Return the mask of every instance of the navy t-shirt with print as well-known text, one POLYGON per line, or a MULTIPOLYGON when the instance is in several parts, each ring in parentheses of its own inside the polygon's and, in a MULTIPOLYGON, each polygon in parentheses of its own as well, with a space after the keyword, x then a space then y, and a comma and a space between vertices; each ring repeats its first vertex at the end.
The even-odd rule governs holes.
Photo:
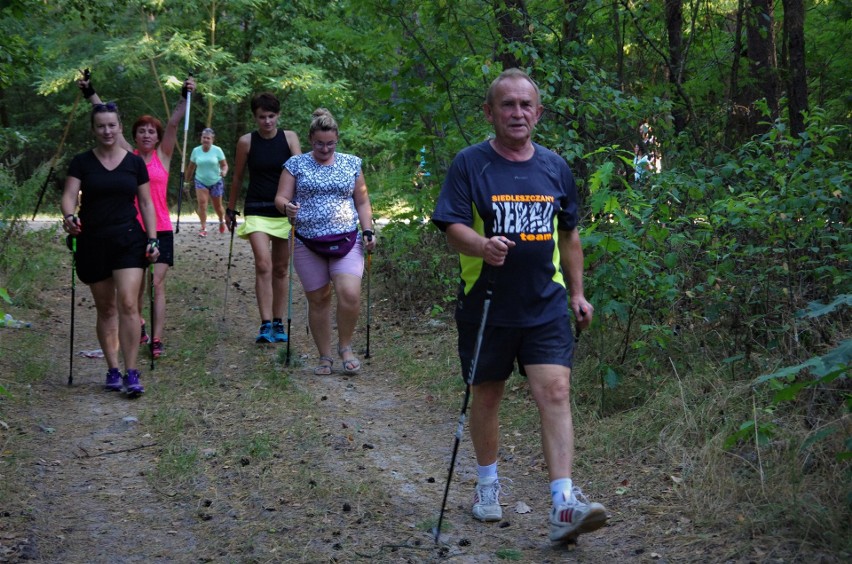
POLYGON ((502 157, 485 141, 462 150, 453 161, 441 190, 432 221, 442 230, 455 223, 466 225, 485 237, 501 235, 515 242, 515 247, 511 248, 502 267, 490 267, 480 258, 460 254, 461 277, 456 313, 457 320, 480 323, 488 276, 493 276, 494 288, 488 318, 488 325, 511 327, 527 327, 546 323, 569 313, 567 291, 560 264, 558 245, 558 231, 572 231, 579 221, 576 188, 572 172, 562 157, 534 142, 534 157, 524 162, 510 161, 502 157))

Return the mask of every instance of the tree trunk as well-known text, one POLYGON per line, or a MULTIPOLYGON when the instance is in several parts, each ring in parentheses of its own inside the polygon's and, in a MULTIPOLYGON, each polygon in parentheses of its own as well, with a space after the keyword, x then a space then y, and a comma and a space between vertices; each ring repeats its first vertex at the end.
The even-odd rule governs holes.
POLYGON ((739 0, 736 15, 736 21, 732 51, 733 54, 728 92, 728 104, 724 143, 726 148, 732 147, 740 133, 743 133, 748 108, 740 103, 739 72, 743 50, 742 41, 742 27, 744 8, 744 0, 739 0))
POLYGON ((623 28, 620 15, 620 5, 616 2, 612 2, 612 27, 615 39, 616 49, 616 73, 618 82, 617 87, 620 91, 624 89, 624 37, 623 28))
POLYGON ((10 128, 10 121, 8 115, 7 106, 5 100, 5 89, 0 88, 0 127, 6 128, 10 128))
POLYGON ((562 20, 562 28, 563 42, 567 44, 574 41, 579 41, 579 30, 578 26, 579 18, 588 0, 563 0, 565 15, 562 20))
MULTIPOLYGON (((665 4, 666 24, 668 35, 669 58, 670 64, 667 68, 668 79, 674 85, 676 90, 683 84, 684 74, 683 35, 683 27, 682 0, 666 0, 665 4)), ((679 133, 685 129, 687 118, 684 108, 676 106, 673 111, 675 133, 679 133)))
MULTIPOLYGON (((751 0, 746 19, 747 50, 750 66, 750 73, 754 86, 751 90, 748 102, 753 106, 754 101, 760 98, 764 98, 769 109, 771 119, 777 118, 779 113, 778 92, 777 67, 773 21, 773 0, 751 0)), ((761 116, 755 111, 750 111, 750 131, 757 134, 762 128, 758 126, 761 116)))
MULTIPOLYGON (((524 0, 503 0, 501 4, 496 2, 494 8, 499 32, 503 40, 502 48, 513 43, 527 43, 527 28, 525 24, 527 19, 527 12, 524 0), (518 24, 518 16, 522 16, 522 21, 518 24)), ((510 50, 503 48, 498 53, 497 58, 502 64, 504 70, 510 68, 523 68, 527 66, 527 62, 515 56, 514 49, 510 50)))
POLYGON ((790 127, 793 136, 799 136, 805 129, 803 113, 808 110, 808 96, 806 76, 805 53, 805 39, 804 28, 805 12, 802 0, 783 0, 784 18, 784 26, 788 56, 787 96, 790 127))

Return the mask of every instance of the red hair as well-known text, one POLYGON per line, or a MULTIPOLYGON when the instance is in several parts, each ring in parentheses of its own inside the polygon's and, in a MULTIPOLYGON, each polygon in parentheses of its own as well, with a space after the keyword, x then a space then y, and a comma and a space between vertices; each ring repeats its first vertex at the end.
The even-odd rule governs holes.
POLYGON ((158 136, 158 142, 163 140, 163 128, 160 120, 150 115, 143 115, 135 121, 132 127, 132 136, 135 141, 135 139, 138 128, 144 125, 151 125, 156 129, 158 136))

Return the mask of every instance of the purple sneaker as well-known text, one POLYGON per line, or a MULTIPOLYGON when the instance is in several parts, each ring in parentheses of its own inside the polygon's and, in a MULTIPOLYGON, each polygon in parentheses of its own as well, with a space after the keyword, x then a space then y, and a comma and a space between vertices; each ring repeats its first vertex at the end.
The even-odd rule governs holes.
POLYGON ((108 391, 121 391, 122 387, 122 378, 120 370, 116 368, 110 368, 107 373, 105 382, 104 389, 108 391))
POLYGON ((128 397, 133 398, 137 397, 143 393, 144 393, 144 389, 140 382, 140 374, 138 370, 133 369, 129 369, 123 379, 125 392, 128 397))

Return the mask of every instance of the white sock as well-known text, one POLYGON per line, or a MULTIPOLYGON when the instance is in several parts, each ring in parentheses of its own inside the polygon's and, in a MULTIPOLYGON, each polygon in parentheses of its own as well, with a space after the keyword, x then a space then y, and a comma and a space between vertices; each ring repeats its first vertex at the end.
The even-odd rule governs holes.
POLYGON ((551 494, 553 505, 556 506, 567 502, 571 502, 573 498, 572 492, 573 484, 571 478, 563 478, 552 481, 550 485, 551 494))
POLYGON ((495 461, 494 463, 489 465, 483 466, 477 466, 477 471, 479 480, 486 478, 497 478, 497 462, 495 461))

